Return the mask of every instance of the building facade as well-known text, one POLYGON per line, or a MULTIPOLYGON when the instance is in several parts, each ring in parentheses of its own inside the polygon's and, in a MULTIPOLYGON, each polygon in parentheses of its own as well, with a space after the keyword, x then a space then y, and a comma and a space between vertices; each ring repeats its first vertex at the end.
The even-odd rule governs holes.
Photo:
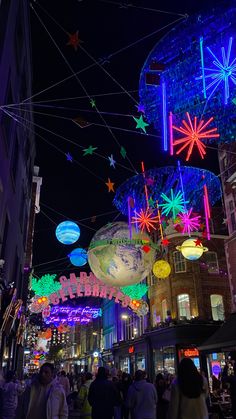
MULTIPOLYGON (((32 77, 31 72, 31 55, 29 13, 29 3, 25 0, 3 0, 0 4, 0 74, 1 78, 0 101, 2 106, 0 116, 0 154, 1 158, 0 173, 0 259, 4 262, 2 276, 2 292, 12 284, 12 288, 16 290, 15 295, 16 300, 23 297, 24 281, 25 254, 26 250, 28 233, 35 153, 34 133, 29 129, 31 122, 31 114, 27 111, 26 123, 24 119, 24 112, 19 110, 18 103, 31 96, 32 77), (17 104, 9 109, 3 106, 17 104)), ((15 350, 14 337, 4 336, 1 340, 1 357, 5 359, 4 363, 11 367, 15 356, 15 350)), ((7 303, 12 302, 12 294, 8 293, 1 308, 1 319, 7 303)))

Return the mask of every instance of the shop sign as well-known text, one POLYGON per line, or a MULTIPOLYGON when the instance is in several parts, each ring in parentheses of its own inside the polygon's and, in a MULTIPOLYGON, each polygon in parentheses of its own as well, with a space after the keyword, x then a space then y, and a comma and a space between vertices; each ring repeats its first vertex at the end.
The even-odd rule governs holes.
POLYGON ((135 350, 134 346, 130 346, 128 350, 129 354, 133 354, 135 351, 135 350))
POLYGON ((190 357, 190 358, 194 357, 198 357, 199 355, 199 351, 195 348, 187 348, 189 349, 184 349, 183 352, 184 357, 188 357, 186 358, 190 357))

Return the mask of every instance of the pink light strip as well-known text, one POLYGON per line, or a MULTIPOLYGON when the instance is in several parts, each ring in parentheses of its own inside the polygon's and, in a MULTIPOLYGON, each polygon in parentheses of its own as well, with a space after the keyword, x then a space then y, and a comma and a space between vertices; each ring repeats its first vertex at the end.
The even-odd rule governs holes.
POLYGON ((207 209, 208 218, 212 217, 211 216, 210 211, 209 199, 208 194, 208 190, 206 184, 204 184, 204 193, 206 201, 207 209))
POLYGON ((173 155, 173 115, 171 111, 169 114, 169 128, 170 144, 170 155, 173 155))
POLYGON ((204 193, 204 205, 205 215, 206 229, 207 235, 207 239, 210 240, 210 234, 209 223, 208 210, 206 198, 204 193))
POLYGON ((131 241, 132 238, 132 231, 131 218, 131 214, 130 201, 130 197, 128 197, 128 216, 129 232, 129 237, 131 241))

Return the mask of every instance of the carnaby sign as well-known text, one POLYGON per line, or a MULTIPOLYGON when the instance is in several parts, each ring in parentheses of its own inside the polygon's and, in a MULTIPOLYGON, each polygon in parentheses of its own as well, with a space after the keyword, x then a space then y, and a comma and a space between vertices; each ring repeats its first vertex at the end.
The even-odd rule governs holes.
POLYGON ((48 298, 50 304, 56 305, 60 303, 60 299, 63 302, 73 298, 90 296, 104 298, 110 300, 114 298, 115 302, 120 304, 124 307, 130 306, 131 301, 130 297, 121 292, 120 288, 109 286, 98 280, 92 272, 88 274, 85 272, 80 272, 78 277, 74 272, 70 274, 69 278, 65 276, 61 276, 59 280, 62 286, 62 288, 56 292, 49 295, 48 298))

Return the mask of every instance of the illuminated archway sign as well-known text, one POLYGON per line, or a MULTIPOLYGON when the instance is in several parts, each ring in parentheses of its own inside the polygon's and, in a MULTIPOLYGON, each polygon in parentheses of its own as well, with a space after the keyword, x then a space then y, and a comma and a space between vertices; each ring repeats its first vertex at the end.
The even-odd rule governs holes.
POLYGON ((80 272, 79 276, 77 278, 75 273, 71 273, 69 279, 65 276, 61 276, 59 280, 62 286, 62 288, 56 292, 49 295, 48 298, 50 304, 54 305, 58 305, 60 301, 65 302, 69 299, 73 299, 79 297, 90 296, 104 298, 110 300, 114 298, 115 303, 120 303, 124 307, 130 306, 131 301, 130 297, 121 292, 119 288, 106 285, 101 281, 97 279, 93 273, 80 272))

